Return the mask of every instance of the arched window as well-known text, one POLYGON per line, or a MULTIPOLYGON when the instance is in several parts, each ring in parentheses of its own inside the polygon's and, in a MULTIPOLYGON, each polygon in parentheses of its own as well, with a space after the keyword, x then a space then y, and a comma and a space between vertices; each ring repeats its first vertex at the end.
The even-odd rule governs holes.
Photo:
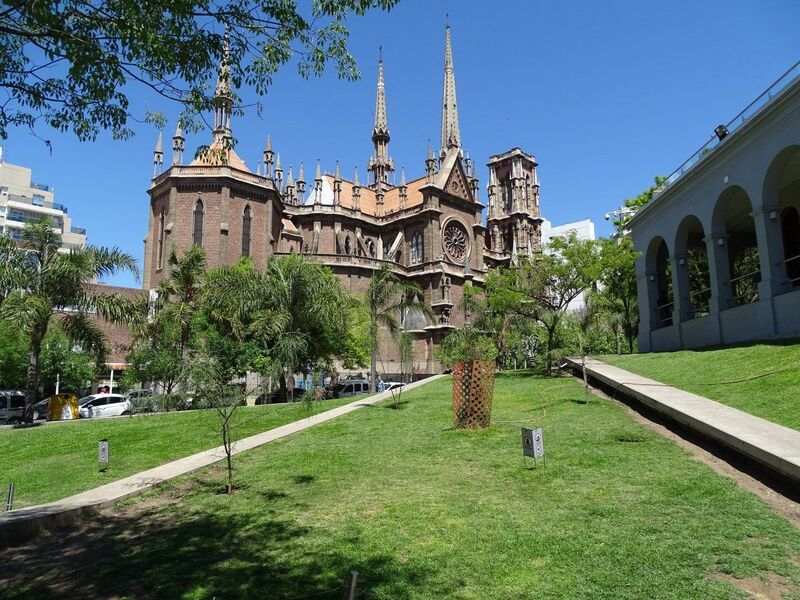
POLYGON ((346 255, 350 255, 352 252, 350 237, 351 236, 346 236, 344 244, 344 251, 346 255))
POLYGON ((251 213, 249 205, 246 205, 243 213, 242 228, 242 256, 245 257, 250 255, 251 219, 251 213))
POLYGON ((371 239, 367 239, 366 242, 366 246, 370 257, 375 257, 376 255, 375 245, 373 240, 371 239))
POLYGON ((163 208, 159 218, 158 245, 157 250, 157 265, 159 269, 163 267, 163 246, 164 248, 165 216, 163 208))
POLYGON ((781 214, 781 223, 784 248, 784 254, 787 276, 792 287, 800 287, 800 212, 796 207, 791 207, 784 208, 781 214))
POLYGON ((420 233, 415 233, 412 237, 410 247, 410 264, 417 264, 423 262, 424 258, 424 250, 423 239, 420 233))
POLYGON ((193 245, 202 246, 203 232, 204 209, 202 200, 198 200, 195 205, 194 214, 193 245))

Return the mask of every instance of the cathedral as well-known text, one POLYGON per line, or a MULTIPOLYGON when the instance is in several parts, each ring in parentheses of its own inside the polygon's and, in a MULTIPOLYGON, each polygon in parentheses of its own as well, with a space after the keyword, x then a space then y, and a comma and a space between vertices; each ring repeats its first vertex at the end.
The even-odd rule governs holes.
MULTIPOLYGON (((150 199, 149 227, 145 240, 144 289, 155 288, 164 275, 168 256, 193 244, 204 247, 209 267, 231 265, 248 256, 256 268, 263 268, 270 256, 302 252, 329 267, 351 294, 364 293, 374 270, 388 263, 400 277, 418 283, 423 298, 436 316, 432 319, 414 311, 403 316, 403 328, 414 335, 414 372, 422 375, 441 371, 433 350, 448 332, 471 321, 463 300, 466 286, 481 286, 488 269, 540 251, 541 223, 536 159, 518 148, 489 157, 488 205, 486 219, 473 163, 463 149, 460 134, 450 28, 446 27, 440 144, 437 152, 429 145, 422 175, 409 179, 402 169, 398 179, 389 150, 390 135, 382 58, 378 62, 376 102, 371 137, 373 152, 363 176, 356 169, 351 179, 344 177, 338 161, 330 174, 316 163, 313 179, 307 181, 303 163, 297 174, 284 170, 269 136, 256 172, 252 172, 230 146, 233 97, 225 76, 220 76, 215 94, 215 125, 209 150, 185 165, 183 159, 185 139, 179 125, 173 138, 172 166, 162 172, 163 152, 161 137, 154 153, 154 177, 148 192, 150 199)), ((396 347, 388 333, 381 336, 379 370, 391 376, 399 372, 396 347)))

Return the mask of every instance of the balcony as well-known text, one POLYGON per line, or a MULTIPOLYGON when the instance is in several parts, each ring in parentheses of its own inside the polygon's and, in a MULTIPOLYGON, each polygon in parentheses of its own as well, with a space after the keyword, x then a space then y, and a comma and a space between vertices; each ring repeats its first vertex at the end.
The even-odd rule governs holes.
POLYGON ((46 192, 50 192, 54 190, 49 185, 32 182, 30 186, 31 188, 46 192))
POLYGON ((70 230, 71 233, 76 234, 82 235, 86 235, 86 229, 81 227, 72 226, 70 230))
POLYGON ((31 198, 14 194, 10 194, 8 197, 9 201, 34 206, 46 208, 63 212, 64 213, 68 213, 68 208, 61 204, 53 202, 36 202, 31 198))

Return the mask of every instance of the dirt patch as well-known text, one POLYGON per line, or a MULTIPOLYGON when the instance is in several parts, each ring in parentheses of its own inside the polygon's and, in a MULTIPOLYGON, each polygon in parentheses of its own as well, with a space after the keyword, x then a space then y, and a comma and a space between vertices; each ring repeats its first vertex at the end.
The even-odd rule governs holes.
POLYGON ((673 442, 683 449, 688 451, 694 459, 704 463, 720 474, 734 480, 739 486, 756 495, 763 500, 778 514, 784 517, 800 530, 800 504, 785 496, 763 482, 740 470, 722 458, 683 437, 665 426, 649 419, 626 404, 607 395, 600 389, 592 387, 594 393, 623 408, 634 420, 673 442))
POLYGON ((786 578, 774 572, 769 572, 766 580, 758 577, 745 578, 741 579, 735 577, 729 574, 715 573, 707 576, 708 579, 726 582, 738 589, 747 593, 753 598, 759 600, 781 600, 788 594, 796 592, 797 588, 786 578))

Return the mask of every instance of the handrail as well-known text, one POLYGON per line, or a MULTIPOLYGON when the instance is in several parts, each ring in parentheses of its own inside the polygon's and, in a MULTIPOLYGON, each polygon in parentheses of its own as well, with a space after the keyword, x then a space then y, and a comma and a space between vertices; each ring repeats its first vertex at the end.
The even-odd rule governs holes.
POLYGON ((796 260, 800 260, 800 255, 798 255, 784 259, 784 263, 788 264, 789 263, 796 260))
POLYGON ((731 284, 746 279, 755 275, 760 275, 760 269, 757 269, 757 270, 731 279, 728 283, 731 284))
MULTIPOLYGON (((771 101, 779 91, 783 89, 800 74, 800 59, 774 81, 758 96, 728 122, 724 125, 728 136, 749 119, 744 115, 767 95, 767 101, 759 106, 759 109, 771 101), (792 73, 791 79, 786 77, 792 73)), ((716 147, 723 141, 714 133, 709 138, 701 147, 669 174, 663 182, 655 188, 652 195, 653 199, 697 164, 716 147)))

